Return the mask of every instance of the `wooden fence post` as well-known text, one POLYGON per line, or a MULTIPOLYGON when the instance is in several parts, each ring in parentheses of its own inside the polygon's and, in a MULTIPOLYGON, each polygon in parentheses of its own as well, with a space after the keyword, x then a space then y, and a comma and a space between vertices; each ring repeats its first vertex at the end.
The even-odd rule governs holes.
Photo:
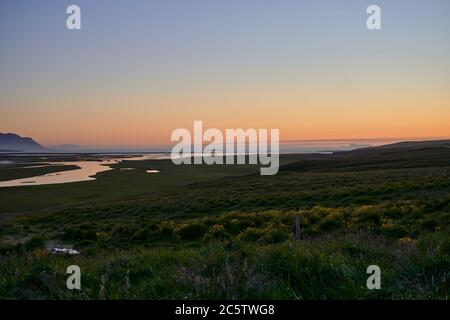
POLYGON ((301 240, 301 236, 300 221, 300 216, 296 216, 295 219, 296 235, 296 240, 299 241, 301 240))

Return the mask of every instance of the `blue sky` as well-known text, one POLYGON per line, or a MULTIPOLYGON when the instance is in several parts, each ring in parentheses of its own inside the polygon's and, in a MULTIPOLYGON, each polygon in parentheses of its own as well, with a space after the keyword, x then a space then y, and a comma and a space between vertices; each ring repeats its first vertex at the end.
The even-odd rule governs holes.
POLYGON ((404 1, 326 0, 307 1, 243 0, 211 1, 203 0, 153 1, 93 0, 63 1, 1 0, 0 5, 0 130, 17 132, 35 137, 45 143, 72 143, 98 145, 131 144, 142 146, 163 143, 173 129, 191 124, 194 119, 204 120, 217 127, 280 127, 283 139, 340 138, 426 137, 450 135, 449 118, 449 97, 446 91, 450 85, 450 34, 450 1, 404 1), (382 9, 382 30, 371 32, 366 29, 366 7, 377 3, 382 9), (80 5, 82 12, 82 31, 66 30, 66 7, 71 4, 80 5), (402 115, 406 118, 398 123, 390 121, 402 115), (398 114, 391 110, 398 105, 398 114))

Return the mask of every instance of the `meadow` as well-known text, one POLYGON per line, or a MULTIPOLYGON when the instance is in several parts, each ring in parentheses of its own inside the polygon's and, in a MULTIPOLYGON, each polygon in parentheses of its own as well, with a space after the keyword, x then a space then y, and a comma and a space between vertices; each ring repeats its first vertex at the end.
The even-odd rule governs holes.
MULTIPOLYGON (((397 145, 324 155, 282 155, 280 172, 275 176, 260 176, 257 166, 173 166, 169 160, 128 161, 115 165, 115 170, 100 173, 96 181, 67 184, 0 189, 1 206, 0 211, 0 298, 16 299, 334 299, 448 299, 450 291, 450 141, 440 141, 397 145), (67 265, 79 265, 82 271, 82 290, 68 290, 65 286, 67 265), (378 264, 382 271, 382 290, 368 290, 366 286, 366 267, 378 264), (72 256, 56 255, 47 250, 49 243, 63 243, 79 250, 81 254, 72 256), (295 217, 301 218, 301 241, 295 240, 295 217), (150 175, 144 172, 149 168, 157 169, 161 173, 150 175), (120 171, 120 167, 136 169, 131 171, 120 171)), ((0 168, 0 179, 5 176, 0 168)))

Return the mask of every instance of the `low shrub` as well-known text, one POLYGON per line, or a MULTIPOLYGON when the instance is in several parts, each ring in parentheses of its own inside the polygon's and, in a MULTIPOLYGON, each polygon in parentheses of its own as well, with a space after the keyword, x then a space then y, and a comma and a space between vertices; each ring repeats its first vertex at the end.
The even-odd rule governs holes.
POLYGON ((97 239, 97 235, 95 231, 93 230, 84 230, 79 228, 75 228, 73 229, 69 229, 65 230, 63 237, 63 240, 73 240, 77 241, 84 240, 96 241, 97 239))
POLYGON ((43 238, 39 237, 33 237, 33 238, 27 241, 23 244, 23 248, 26 250, 33 250, 44 247, 45 240, 43 238))
POLYGON ((182 225, 177 229, 175 233, 180 239, 185 240, 194 240, 199 239, 203 237, 207 230, 205 226, 203 224, 197 223, 189 223, 191 224, 186 224, 182 225))

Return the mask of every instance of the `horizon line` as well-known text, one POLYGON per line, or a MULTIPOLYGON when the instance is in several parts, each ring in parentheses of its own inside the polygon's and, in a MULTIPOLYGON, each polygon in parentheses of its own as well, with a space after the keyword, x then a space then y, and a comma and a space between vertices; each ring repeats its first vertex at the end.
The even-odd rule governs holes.
MULTIPOLYGON (((401 138, 389 137, 384 138, 345 138, 341 139, 337 138, 313 139, 291 139, 280 140, 279 142, 284 144, 291 143, 298 143, 303 142, 307 143, 322 142, 356 142, 360 141, 371 142, 379 142, 394 141, 398 142, 417 141, 450 140, 450 137, 407 137, 401 138)), ((44 147, 49 148, 55 148, 62 147, 65 145, 74 145, 74 148, 66 148, 69 149, 84 149, 82 148, 91 149, 143 149, 150 148, 154 149, 165 148, 171 148, 173 145, 168 145, 131 146, 124 145, 116 146, 87 146, 81 145, 74 143, 63 143, 59 145, 55 144, 43 144, 44 147)))

